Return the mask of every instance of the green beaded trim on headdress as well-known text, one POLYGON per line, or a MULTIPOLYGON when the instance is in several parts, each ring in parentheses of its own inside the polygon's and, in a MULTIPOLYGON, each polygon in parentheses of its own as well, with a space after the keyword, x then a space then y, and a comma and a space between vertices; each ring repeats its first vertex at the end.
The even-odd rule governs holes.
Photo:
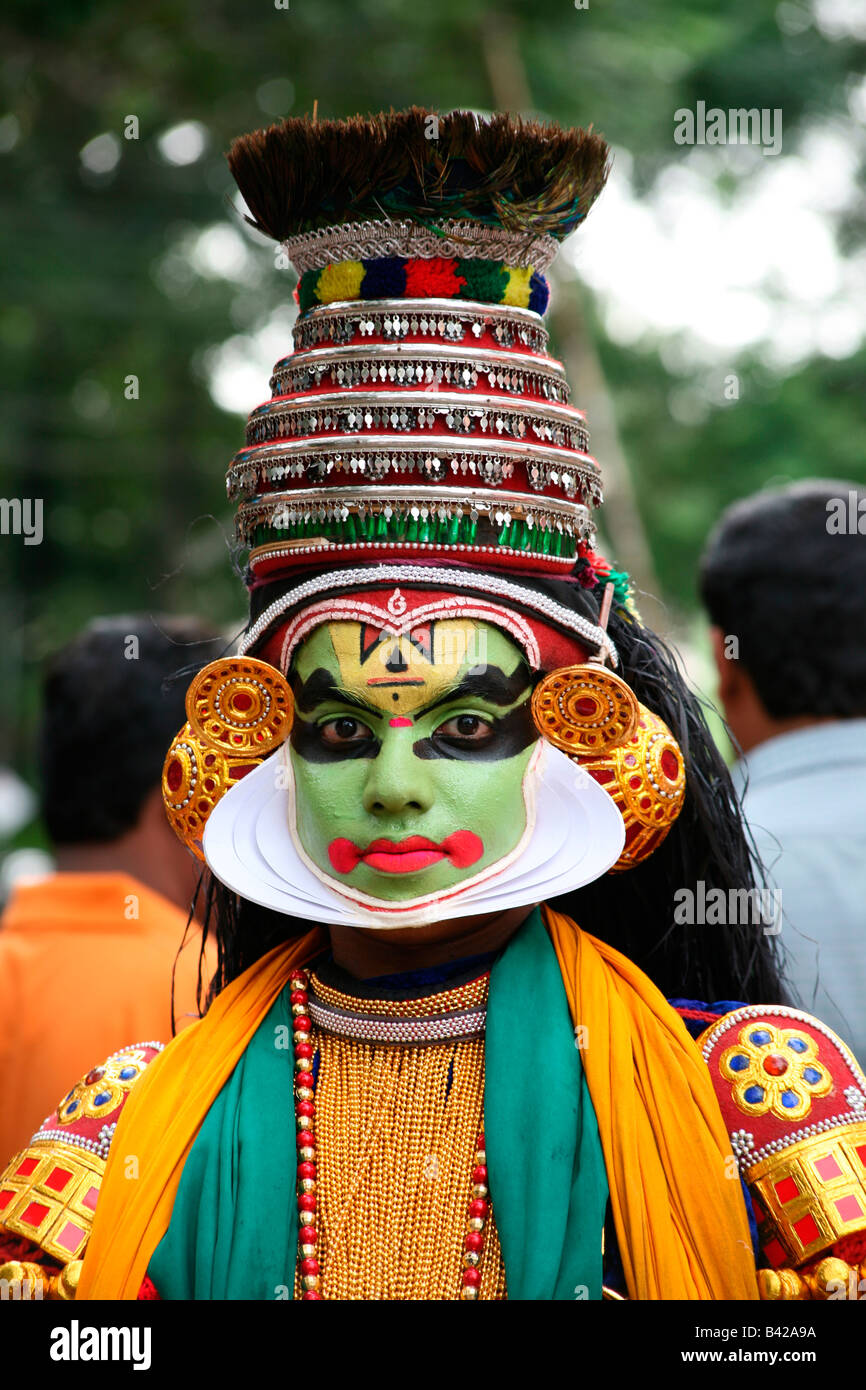
POLYGON ((424 543, 475 548, 495 546, 523 552, 571 560, 577 552, 577 539, 554 527, 530 527, 523 519, 502 523, 498 530, 493 526, 483 524, 479 535, 479 523, 466 516, 443 519, 394 513, 389 517, 368 512, 362 517, 356 513, 336 518, 290 520, 281 528, 265 524, 254 527, 249 534, 247 542, 252 550, 267 545, 322 539, 338 544, 377 543, 395 545, 424 543))

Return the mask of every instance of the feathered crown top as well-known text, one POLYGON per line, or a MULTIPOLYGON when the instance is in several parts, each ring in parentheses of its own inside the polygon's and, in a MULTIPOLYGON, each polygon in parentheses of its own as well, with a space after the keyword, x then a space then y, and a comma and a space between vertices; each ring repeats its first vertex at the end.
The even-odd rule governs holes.
POLYGON ((229 166, 250 211, 252 225, 277 242, 330 225, 384 218, 409 220, 429 224, 452 219, 483 223, 523 235, 565 237, 586 215, 605 183, 609 151, 603 139, 591 131, 571 130, 505 115, 484 119, 472 112, 456 111, 440 116, 417 106, 403 112, 314 123, 299 117, 235 139, 228 154, 229 166))
POLYGON ((490 570, 568 573, 593 540, 592 508, 602 500, 598 466, 589 452, 585 417, 571 405, 562 365, 549 356, 543 318, 549 295, 545 273, 562 239, 586 216, 608 176, 608 147, 598 135, 498 114, 486 120, 463 110, 440 116, 416 107, 404 112, 324 122, 296 119, 236 139, 227 158, 255 228, 284 244, 299 277, 295 351, 277 363, 271 381, 272 397, 251 413, 245 443, 228 470, 229 497, 239 500, 238 535, 251 552, 251 581, 256 584, 313 566, 348 567, 362 560, 460 563, 490 570))

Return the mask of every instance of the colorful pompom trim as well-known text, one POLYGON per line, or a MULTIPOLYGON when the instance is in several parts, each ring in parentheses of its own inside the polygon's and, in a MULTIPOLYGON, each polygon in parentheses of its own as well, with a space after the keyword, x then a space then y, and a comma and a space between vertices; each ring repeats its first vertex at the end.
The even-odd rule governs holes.
POLYGON ((319 305, 340 301, 412 298, 455 298, 494 304, 507 304, 545 314, 549 300, 549 287, 545 278, 530 268, 508 267, 494 260, 474 259, 381 257, 360 261, 342 261, 304 274, 300 279, 297 294, 302 314, 319 305))

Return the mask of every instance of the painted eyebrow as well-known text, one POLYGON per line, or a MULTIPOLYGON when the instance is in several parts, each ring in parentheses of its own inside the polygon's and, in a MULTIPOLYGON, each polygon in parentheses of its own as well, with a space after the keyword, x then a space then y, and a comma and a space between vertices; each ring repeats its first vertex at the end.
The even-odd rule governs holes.
MULTIPOLYGON (((499 667, 489 666, 480 672, 470 672, 456 685, 415 711, 416 718, 443 705, 465 698, 474 696, 504 707, 513 703, 524 689, 532 683, 531 674, 525 662, 521 662, 511 676, 507 676, 499 667)), ((337 699, 378 719, 385 718, 385 712, 377 709, 359 697, 337 685, 327 668, 318 668, 304 681, 297 674, 289 675, 297 709, 309 712, 319 704, 329 699, 337 699)))
POLYGON ((525 663, 521 662, 512 675, 507 677, 499 667, 487 666, 483 672, 475 673, 469 672, 458 684, 414 712, 417 717, 445 704, 467 697, 478 696, 487 702, 505 707, 513 703, 521 692, 531 684, 531 675, 525 663))
POLYGON ((298 675, 289 676, 298 709, 309 712, 328 699, 336 699, 378 719, 384 718, 384 713, 366 702, 359 697, 337 685, 332 676, 325 668, 317 668, 306 681, 302 681, 298 675))

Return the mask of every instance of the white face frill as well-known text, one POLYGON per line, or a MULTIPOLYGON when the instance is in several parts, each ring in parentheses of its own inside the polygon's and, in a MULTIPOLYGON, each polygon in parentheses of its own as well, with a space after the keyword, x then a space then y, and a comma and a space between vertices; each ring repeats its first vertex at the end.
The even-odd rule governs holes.
POLYGON ((271 910, 321 924, 387 929, 418 926, 437 921, 528 906, 584 886, 604 874, 619 858, 626 834, 620 813, 606 791, 565 755, 541 740, 523 778, 528 828, 515 850, 478 874, 438 895, 395 902, 354 893, 350 883, 327 875, 306 856, 294 830, 294 795, 290 759, 275 754, 228 791, 213 811, 202 839, 205 858, 216 879, 241 896, 271 910))

